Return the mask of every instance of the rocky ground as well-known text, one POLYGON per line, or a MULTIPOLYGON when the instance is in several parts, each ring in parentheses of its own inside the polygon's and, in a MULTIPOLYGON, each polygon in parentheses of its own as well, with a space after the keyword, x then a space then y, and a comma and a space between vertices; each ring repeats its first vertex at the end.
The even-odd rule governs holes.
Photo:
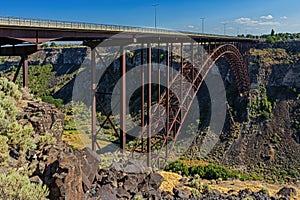
POLYGON ((110 200, 117 199, 213 199, 278 199, 282 195, 281 199, 288 199, 296 194, 296 190, 289 188, 285 188, 275 197, 269 196, 265 190, 253 192, 248 189, 225 191, 215 189, 203 180, 199 180, 204 186, 195 191, 195 188, 188 186, 189 178, 180 178, 179 184, 175 185, 171 191, 166 190, 162 185, 165 185, 167 180, 164 176, 163 172, 156 173, 149 171, 140 174, 132 173, 128 173, 129 169, 134 173, 139 166, 134 163, 129 163, 122 165, 115 163, 109 168, 99 169, 99 163, 98 156, 93 153, 90 149, 78 150, 72 150, 66 143, 62 142, 61 137, 63 133, 63 115, 55 107, 45 103, 38 102, 29 98, 23 102, 19 117, 22 122, 26 124, 31 123, 37 134, 42 134, 46 131, 51 132, 57 139, 57 144, 43 147, 43 149, 34 152, 30 152, 28 156, 28 161, 37 162, 37 168, 31 178, 33 182, 46 184, 50 190, 50 199, 108 199, 110 200), (121 170, 126 168, 127 173, 121 170))
POLYGON ((245 189, 225 192, 221 190, 217 190, 205 183, 205 180, 198 180, 205 185, 201 188, 192 188, 188 183, 192 178, 182 178, 170 189, 164 189, 168 179, 163 172, 155 173, 149 169, 142 173, 137 174, 133 173, 141 167, 134 163, 114 163, 111 167, 107 168, 99 169, 99 163, 98 156, 88 148, 81 150, 73 150, 65 143, 61 139, 63 132, 63 114, 53 106, 46 103, 36 101, 29 96, 24 99, 20 105, 20 109, 19 120, 24 124, 31 124, 37 135, 43 135, 46 131, 53 134, 57 140, 57 144, 44 146, 34 151, 28 152, 27 161, 33 163, 37 163, 35 171, 31 177, 31 181, 39 184, 43 184, 47 185, 50 191, 49 199, 107 199, 111 200, 116 199, 242 199, 246 198, 253 199, 279 199, 279 194, 283 194, 281 199, 289 199, 288 196, 293 196, 297 193, 292 189, 287 188, 282 190, 276 197, 271 197, 264 191, 252 191, 245 189))

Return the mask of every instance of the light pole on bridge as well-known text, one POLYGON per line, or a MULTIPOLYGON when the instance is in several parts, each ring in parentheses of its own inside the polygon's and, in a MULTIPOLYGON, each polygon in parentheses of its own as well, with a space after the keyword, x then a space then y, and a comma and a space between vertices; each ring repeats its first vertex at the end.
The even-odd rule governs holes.
POLYGON ((223 23, 224 29, 224 35, 226 35, 226 27, 227 23, 223 23))
POLYGON ((158 8, 159 4, 154 4, 152 5, 154 8, 154 13, 155 11, 154 16, 154 23, 156 29, 157 27, 157 6, 158 8))
POLYGON ((202 35, 204 32, 204 22, 205 18, 201 17, 203 18, 199 18, 202 20, 202 35))

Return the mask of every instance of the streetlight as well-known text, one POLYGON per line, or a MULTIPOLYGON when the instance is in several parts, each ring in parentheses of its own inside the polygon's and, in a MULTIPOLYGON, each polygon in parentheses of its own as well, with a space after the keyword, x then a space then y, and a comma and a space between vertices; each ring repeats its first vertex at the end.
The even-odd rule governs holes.
POLYGON ((155 4, 151 6, 155 7, 154 8, 155 14, 154 19, 154 23, 156 29, 157 27, 157 8, 159 5, 160 4, 155 4))
POLYGON ((204 22, 205 18, 200 18, 202 21, 202 35, 204 32, 204 22))
POLYGON ((226 35, 226 27, 227 23, 223 23, 224 29, 224 35, 226 35))

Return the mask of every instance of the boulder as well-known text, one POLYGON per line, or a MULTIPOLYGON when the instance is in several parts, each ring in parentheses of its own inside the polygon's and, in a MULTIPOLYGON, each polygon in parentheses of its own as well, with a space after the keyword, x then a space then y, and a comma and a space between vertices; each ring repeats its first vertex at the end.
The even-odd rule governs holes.
POLYGON ((77 157, 81 162, 82 174, 82 178, 84 186, 84 190, 86 191, 91 189, 92 184, 95 178, 97 173, 98 173, 100 160, 99 161, 98 155, 89 148, 86 148, 80 151, 79 150, 75 151, 75 154, 77 157))
POLYGON ((295 188, 291 187, 284 187, 280 189, 277 194, 280 196, 285 197, 292 197, 296 195, 297 193, 295 188))

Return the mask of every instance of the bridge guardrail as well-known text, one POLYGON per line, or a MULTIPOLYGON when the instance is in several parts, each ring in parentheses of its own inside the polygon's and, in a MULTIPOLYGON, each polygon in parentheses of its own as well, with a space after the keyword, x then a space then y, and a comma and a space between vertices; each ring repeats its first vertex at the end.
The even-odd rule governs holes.
POLYGON ((116 31, 120 32, 124 31, 139 32, 145 32, 150 33, 148 32, 167 33, 174 33, 174 31, 163 29, 146 28, 140 27, 136 27, 117 25, 111 25, 101 24, 91 23, 73 22, 67 21, 53 20, 35 19, 19 17, 1 17, 0 15, 0 25, 19 26, 35 27, 48 28, 56 28, 73 29, 88 30, 86 29, 93 30, 99 30, 116 31))
POLYGON ((205 34, 193 32, 181 31, 177 31, 165 29, 158 28, 138 27, 127 26, 119 25, 114 25, 100 24, 92 23, 76 22, 56 20, 40 19, 31 18, 17 17, 6 17, 0 16, 0 26, 22 26, 36 28, 48 28, 65 29, 80 30, 107 31, 122 32, 143 33, 147 33, 176 35, 180 35, 179 33, 187 35, 193 37, 193 36, 198 37, 222 38, 235 39, 252 41, 251 39, 245 38, 240 38, 232 36, 209 34, 205 33, 205 34))

